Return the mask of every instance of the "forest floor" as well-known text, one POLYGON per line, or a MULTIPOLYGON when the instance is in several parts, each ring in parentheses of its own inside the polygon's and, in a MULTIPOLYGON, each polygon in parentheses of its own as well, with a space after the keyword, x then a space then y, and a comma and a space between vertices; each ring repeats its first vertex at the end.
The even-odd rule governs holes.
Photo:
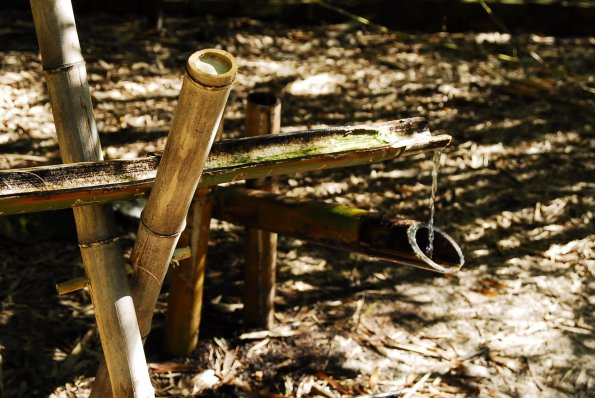
MULTIPOLYGON (((595 234, 594 213, 595 39, 476 33, 395 35, 348 23, 321 27, 296 27, 237 18, 228 20, 168 18, 163 35, 145 29, 139 17, 82 15, 77 19, 105 158, 134 158, 163 147, 176 102, 185 60, 196 49, 218 46, 238 56, 240 73, 225 114, 225 138, 237 137, 242 129, 246 95, 253 90, 268 89, 281 96, 283 131, 328 125, 360 124, 416 116, 426 116, 434 133, 452 134, 453 142, 440 158, 436 224, 461 244, 467 262, 461 272, 446 276, 280 237, 275 330, 270 334, 255 333, 242 325, 242 228, 213 220, 199 346, 189 358, 168 357, 161 347, 168 288, 164 288, 146 350, 158 396, 246 397, 595 397, 595 234)), ((54 284, 83 274, 69 212, 0 218, 0 397, 86 397, 101 355, 88 291, 57 296, 54 284)), ((59 155, 31 17, 27 13, 6 12, 0 16, 0 169, 59 163, 59 155)), ((428 220, 432 153, 380 164, 280 177, 280 191, 293 195, 428 220)), ((134 239, 135 221, 121 216, 122 241, 129 254, 134 239)))

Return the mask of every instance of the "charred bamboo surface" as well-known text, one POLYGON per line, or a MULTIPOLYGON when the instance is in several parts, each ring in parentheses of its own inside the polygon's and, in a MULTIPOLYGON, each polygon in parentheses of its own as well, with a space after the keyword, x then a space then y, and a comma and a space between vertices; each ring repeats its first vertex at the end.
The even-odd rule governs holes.
MULTIPOLYGON (((431 135, 424 118, 410 118, 379 124, 375 126, 343 127, 244 138, 222 141, 214 144, 199 183, 199 187, 213 186, 222 183, 260 177, 376 163, 403 156, 446 147, 452 138, 447 135, 431 135)), ((160 156, 131 160, 118 160, 38 167, 24 169, 0 171, 0 215, 23 213, 99 204, 147 196, 155 179, 160 156)))
POLYGON ((215 198, 213 217, 236 224, 292 236, 312 242, 366 254, 397 263, 444 273, 456 272, 465 262, 459 247, 450 237, 435 227, 434 254, 432 259, 428 258, 419 247, 427 247, 428 239, 429 225, 405 218, 389 219, 375 212, 316 201, 300 200, 258 190, 249 190, 233 187, 217 188, 214 194, 215 198))

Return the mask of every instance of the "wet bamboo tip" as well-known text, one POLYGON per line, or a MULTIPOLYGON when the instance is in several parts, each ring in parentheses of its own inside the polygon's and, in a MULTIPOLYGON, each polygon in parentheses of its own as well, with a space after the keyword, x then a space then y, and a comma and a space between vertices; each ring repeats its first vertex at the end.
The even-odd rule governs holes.
POLYGON ((193 53, 188 60, 186 67, 186 71, 189 77, 196 82, 204 86, 217 88, 227 86, 235 80, 238 68, 237 62, 234 56, 224 50, 214 49, 205 49, 193 53))

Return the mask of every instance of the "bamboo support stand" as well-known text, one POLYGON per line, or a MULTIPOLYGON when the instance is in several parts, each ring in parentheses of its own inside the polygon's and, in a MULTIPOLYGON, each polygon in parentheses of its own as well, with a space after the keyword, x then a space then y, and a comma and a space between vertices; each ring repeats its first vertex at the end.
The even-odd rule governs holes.
MULTIPOLYGON (((149 376, 134 307, 123 266, 122 250, 116 238, 114 217, 111 206, 99 206, 74 208, 79 244, 86 273, 90 283, 90 290, 99 332, 113 390, 116 397, 153 397, 154 393, 149 376)), ((84 62, 81 53, 72 6, 70 0, 30 0, 48 89, 62 158, 65 163, 103 160, 94 118, 84 62)))
MULTIPOLYGON (((225 51, 209 49, 194 53, 188 60, 178 103, 176 108, 167 142, 148 202, 141 216, 141 221, 131 259, 135 271, 130 280, 131 289, 137 313, 141 334, 145 339, 150 331, 153 313, 165 275, 179 237, 184 228, 188 211, 206 160, 216 135, 226 101, 237 72, 237 63, 234 57, 225 51)), ((111 393, 104 363, 102 363, 96 377, 91 397, 110 397, 111 393)))
POLYGON ((232 187, 215 189, 214 217, 239 225, 243 225, 300 238, 311 242, 362 253, 397 263, 443 273, 451 273, 460 269, 465 260, 458 245, 447 235, 436 227, 432 227, 435 234, 433 258, 428 258, 421 248, 427 246, 428 240, 429 224, 403 218, 395 219, 388 219, 379 214, 359 209, 314 201, 300 200, 257 190, 249 190, 232 187))
MULTIPOLYGON (((273 327, 274 319, 275 274, 276 270, 277 234, 247 227, 245 231, 244 298, 244 319, 247 326, 269 330, 273 327)), ((275 95, 264 92, 256 92, 248 95, 244 136, 251 137, 279 133, 281 121, 281 102, 275 95)), ((271 192, 275 189, 272 177, 263 177, 246 181, 246 187, 271 192)))
MULTIPOLYGON (((195 349, 198 342, 203 296, 205 272, 212 207, 212 198, 209 194, 210 188, 197 188, 187 216, 187 224, 178 242, 178 246, 190 245, 192 256, 184 261, 180 261, 180 266, 173 270, 171 274, 171 284, 166 316, 166 325, 164 347, 167 352, 179 356, 187 356, 195 349)), ((216 141, 221 138, 223 131, 223 119, 217 132, 216 141)))

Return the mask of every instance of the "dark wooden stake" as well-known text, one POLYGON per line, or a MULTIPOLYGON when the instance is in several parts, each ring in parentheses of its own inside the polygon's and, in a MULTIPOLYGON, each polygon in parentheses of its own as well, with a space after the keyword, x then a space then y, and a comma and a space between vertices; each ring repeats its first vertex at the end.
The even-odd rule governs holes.
MULTIPOLYGON (((270 330, 274 322, 274 304, 276 272, 277 234, 247 227, 245 231, 244 300, 244 318, 247 326, 270 330)), ((250 137, 279 133, 281 121, 281 102, 274 94, 263 92, 250 93, 247 99, 246 122, 243 136, 250 137)), ((257 188, 264 191, 274 192, 274 183, 271 177, 263 177, 246 181, 246 188, 257 188)))

